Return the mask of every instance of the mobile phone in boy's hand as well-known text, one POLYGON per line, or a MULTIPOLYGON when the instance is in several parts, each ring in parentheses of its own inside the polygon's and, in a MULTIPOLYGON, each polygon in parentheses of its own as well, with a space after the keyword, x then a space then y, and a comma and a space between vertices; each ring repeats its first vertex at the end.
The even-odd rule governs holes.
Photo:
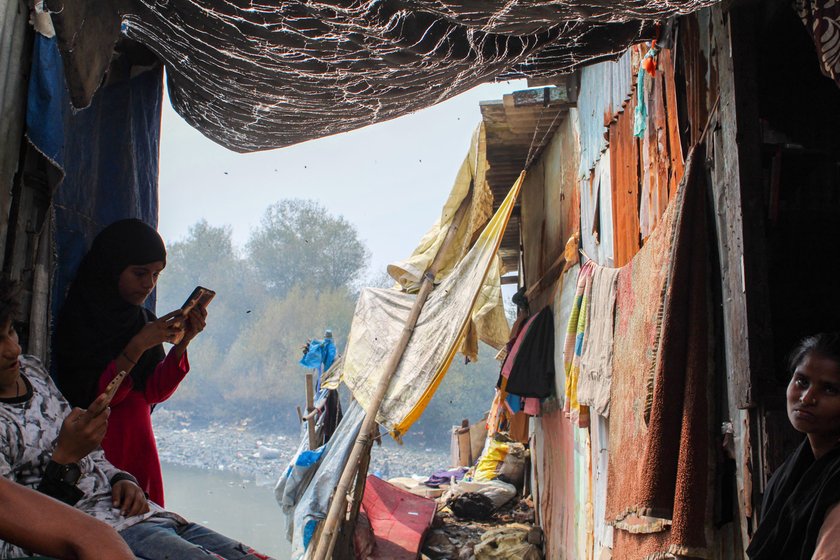
POLYGON ((121 370, 108 384, 103 392, 88 408, 88 413, 93 416, 97 416, 109 406, 118 389, 127 375, 127 371, 121 370))

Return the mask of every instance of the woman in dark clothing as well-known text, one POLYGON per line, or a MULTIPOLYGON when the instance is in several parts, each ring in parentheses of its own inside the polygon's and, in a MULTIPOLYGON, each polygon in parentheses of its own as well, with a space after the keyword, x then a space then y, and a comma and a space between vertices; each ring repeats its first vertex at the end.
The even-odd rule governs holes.
POLYGON ((171 396, 189 370, 186 350, 190 342, 205 326, 206 311, 198 305, 185 317, 178 318, 178 310, 159 319, 142 305, 153 290, 166 263, 166 253, 162 239, 153 228, 136 219, 127 219, 110 225, 99 234, 81 264, 59 315, 55 338, 55 350, 57 382, 64 395, 73 406, 86 408, 120 371, 130 372, 112 400, 108 431, 102 443, 107 459, 116 466, 133 474, 153 502, 164 505, 162 476, 150 418, 151 407, 171 396), (175 342, 181 338, 166 355, 162 342, 175 342))
POLYGON ((806 338, 793 354, 791 361, 792 377, 787 389, 787 409, 789 420, 796 430, 806 435, 806 439, 774 474, 769 481, 763 502, 761 522, 747 550, 749 557, 754 560, 775 559, 823 560, 840 557, 840 333, 828 333, 806 338))

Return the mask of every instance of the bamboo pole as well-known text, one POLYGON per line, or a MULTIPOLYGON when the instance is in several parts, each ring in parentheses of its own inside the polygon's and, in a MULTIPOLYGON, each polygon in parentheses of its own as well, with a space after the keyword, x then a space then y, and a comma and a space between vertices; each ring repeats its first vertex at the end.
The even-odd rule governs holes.
POLYGON ((372 433, 376 424, 376 416, 413 333, 418 319, 428 297, 434 286, 434 279, 442 262, 442 258, 455 236, 471 199, 472 188, 458 208, 434 260, 424 275, 419 291, 400 338, 386 365, 384 373, 371 400, 360 431, 335 491, 313 560, 326 560, 331 557, 338 532, 338 526, 340 519, 346 516, 347 493, 363 459, 363 454, 366 449, 369 453, 372 442, 372 433))
POLYGON ((320 445, 318 445, 314 414, 314 396, 313 373, 307 372, 305 376, 306 404, 307 415, 304 417, 307 423, 309 445, 309 449, 312 450, 316 449, 320 445))

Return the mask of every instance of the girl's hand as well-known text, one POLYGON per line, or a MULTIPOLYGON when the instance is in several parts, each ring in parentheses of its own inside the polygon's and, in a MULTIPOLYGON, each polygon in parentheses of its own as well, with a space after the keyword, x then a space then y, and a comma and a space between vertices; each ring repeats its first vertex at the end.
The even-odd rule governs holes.
POLYGON ((164 342, 173 342, 185 329, 184 325, 185 321, 176 319, 182 311, 178 310, 161 317, 154 321, 145 324, 141 330, 133 337, 130 345, 134 346, 138 354, 141 354, 147 350, 164 342))
POLYGON ((186 317, 184 336, 181 342, 184 346, 188 345, 190 341, 203 331, 206 325, 207 310, 203 306, 197 305, 190 310, 186 317))

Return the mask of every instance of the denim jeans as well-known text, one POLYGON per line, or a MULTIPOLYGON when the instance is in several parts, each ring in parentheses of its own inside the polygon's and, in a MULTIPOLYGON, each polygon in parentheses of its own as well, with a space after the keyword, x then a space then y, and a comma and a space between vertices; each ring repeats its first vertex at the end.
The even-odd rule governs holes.
POLYGON ((269 557, 258 553, 249 547, 195 523, 182 524, 175 520, 167 517, 153 517, 147 520, 123 530, 120 534, 138 559, 143 560, 273 560, 269 557))

